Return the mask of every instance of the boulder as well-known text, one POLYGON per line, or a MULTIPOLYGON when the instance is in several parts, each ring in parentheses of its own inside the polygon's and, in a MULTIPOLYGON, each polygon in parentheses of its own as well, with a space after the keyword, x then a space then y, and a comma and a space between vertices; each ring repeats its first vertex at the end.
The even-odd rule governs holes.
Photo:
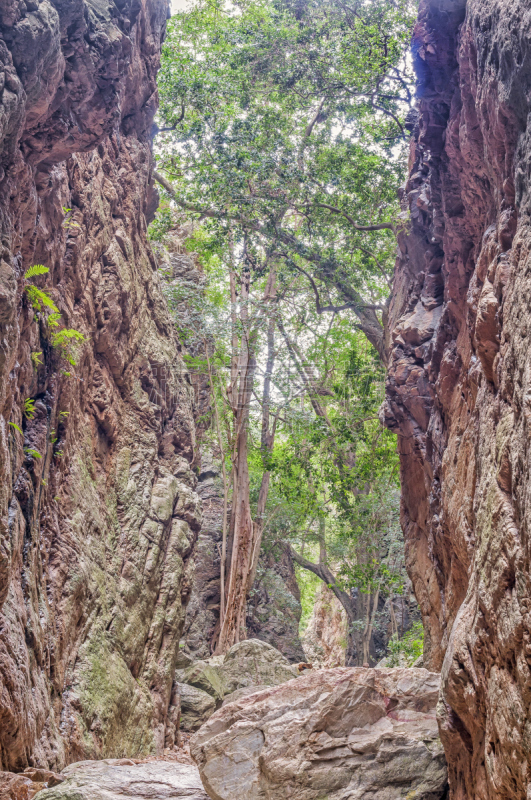
POLYGON ((190 764, 183 764, 173 761, 169 762, 159 761, 137 763, 129 759, 107 759, 100 761, 85 761, 72 764, 64 770, 65 781, 54 788, 46 789, 35 795, 36 800, 124 800, 129 797, 138 800, 162 800, 184 798, 188 800, 208 800, 201 783, 197 768, 190 764))
POLYGON ((180 699, 181 716, 180 717, 180 728, 187 732, 195 732, 212 714, 216 708, 216 700, 204 691, 193 686, 177 682, 176 686, 180 699))
POLYGON ((276 649, 263 641, 255 639, 248 639, 233 646, 225 656, 215 656, 207 661, 197 661, 187 668, 176 671, 176 681, 198 688, 218 701, 240 689, 255 686, 276 686, 298 676, 298 670, 276 649))
POLYGON ((191 740, 191 752, 198 765, 204 786, 211 800, 232 800, 235 796, 247 800, 326 800, 437 800, 444 797, 447 787, 446 767, 435 715, 441 677, 424 669, 373 669, 341 668, 306 672, 303 677, 240 699, 220 708, 191 740))
POLYGON ((234 702, 244 697, 247 697, 252 694, 263 691, 267 689, 272 688, 270 685, 258 685, 256 686, 243 687, 229 694, 224 697, 222 705, 224 706, 229 703, 234 702))
POLYGON ((64 780, 64 776, 47 769, 41 768, 28 767, 21 773, 15 773, 0 771, 0 800, 31 800, 41 790, 45 788, 58 785, 64 780))
POLYGON ((194 687, 201 690, 217 700, 221 700, 226 693, 221 672, 218 666, 210 664, 206 661, 200 660, 192 664, 189 668, 182 670, 176 672, 176 680, 194 687))
POLYGON ((242 688, 262 685, 275 686, 289 681, 298 676, 297 667, 290 664, 280 652, 270 645, 258 639, 247 639, 233 646, 226 655, 222 664, 219 668, 224 688, 224 696, 242 688))

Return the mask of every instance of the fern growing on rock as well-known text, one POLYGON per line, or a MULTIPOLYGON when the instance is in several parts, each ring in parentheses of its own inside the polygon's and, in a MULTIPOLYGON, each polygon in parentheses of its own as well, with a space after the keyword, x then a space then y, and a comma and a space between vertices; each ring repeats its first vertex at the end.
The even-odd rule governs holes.
MULTIPOLYGON (((26 283, 25 290, 34 311, 42 313, 47 310, 46 322, 48 329, 59 328, 61 320, 61 313, 49 294, 32 283, 26 283)), ((63 328, 51 334, 51 343, 54 348, 59 350, 61 356, 72 365, 76 365, 75 354, 76 345, 85 340, 83 334, 74 329, 63 328)), ((25 281, 49 273, 49 268, 39 263, 30 267, 24 274, 25 281)), ((34 364, 38 363, 34 359, 34 364)))

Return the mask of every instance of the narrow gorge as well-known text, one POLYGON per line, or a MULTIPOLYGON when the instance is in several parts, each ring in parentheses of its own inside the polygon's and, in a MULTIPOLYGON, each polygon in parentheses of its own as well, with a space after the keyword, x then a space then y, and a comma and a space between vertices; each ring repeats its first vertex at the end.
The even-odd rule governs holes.
POLYGON ((531 9, 528 0, 313 0, 237 0, 62 0, 0 0, 0 800, 115 800, 119 797, 208 800, 527 800, 531 797, 531 665, 530 436, 531 359, 528 355, 531 246, 531 9))

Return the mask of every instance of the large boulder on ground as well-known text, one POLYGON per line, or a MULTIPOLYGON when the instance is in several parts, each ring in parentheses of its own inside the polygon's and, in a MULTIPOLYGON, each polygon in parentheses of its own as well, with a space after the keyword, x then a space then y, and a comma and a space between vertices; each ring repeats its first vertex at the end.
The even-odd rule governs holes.
POLYGON ((206 661, 196 661, 189 668, 182 670, 176 672, 176 680, 181 683, 193 686, 208 694, 217 700, 221 700, 226 693, 221 674, 218 667, 206 661))
POLYGON ((204 722, 212 715, 216 708, 216 700, 210 695, 198 688, 186 684, 178 683, 176 685, 177 691, 180 697, 180 707, 181 711, 180 720, 180 728, 185 731, 189 732, 193 732, 199 729, 204 722))
POLYGON ((222 665, 218 668, 221 674, 224 688, 224 696, 242 688, 262 685, 275 686, 289 681, 298 676, 297 667, 290 664, 286 658, 276 649, 270 645, 258 639, 247 639, 233 646, 225 656, 222 665))
POLYGON ((197 661, 185 669, 176 671, 176 680, 180 683, 191 685, 207 693, 218 701, 240 689, 255 686, 276 686, 298 676, 298 670, 276 649, 263 641, 255 639, 248 639, 233 646, 225 656, 216 656, 206 661, 197 661))
POLYGON ((35 796, 36 800, 125 800, 130 797, 136 800, 163 800, 183 798, 187 800, 208 800, 201 783, 197 768, 190 764, 160 761, 137 763, 128 759, 108 759, 100 761, 84 761, 73 764, 63 770, 66 780, 58 786, 40 792, 35 796))
POLYGON ((423 669, 387 669, 337 668, 307 673, 298 680, 253 694, 220 708, 191 740, 191 752, 199 767, 204 786, 212 800, 311 800, 440 800, 447 790, 447 775, 443 751, 439 739, 435 712, 441 676, 423 669))

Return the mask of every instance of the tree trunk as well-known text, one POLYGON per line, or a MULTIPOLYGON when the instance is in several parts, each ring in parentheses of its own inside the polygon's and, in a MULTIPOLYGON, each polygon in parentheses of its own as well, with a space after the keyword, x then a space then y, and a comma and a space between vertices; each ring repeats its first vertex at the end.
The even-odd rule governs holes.
MULTIPOLYGON (((236 322, 233 316, 233 353, 229 396, 234 416, 233 458, 232 479, 233 492, 229 536, 231 544, 230 565, 227 584, 223 618, 220 622, 220 632, 215 653, 225 653, 233 645, 246 638, 246 612, 248 595, 255 579, 264 525, 264 518, 270 482, 270 474, 267 463, 274 441, 276 418, 271 431, 269 414, 271 377, 274 361, 274 318, 270 317, 268 329, 268 357, 262 403, 262 453, 265 467, 258 499, 256 519, 252 519, 250 500, 250 486, 248 460, 249 412, 254 388, 256 368, 256 325, 251 323, 248 310, 250 273, 246 271, 242 274, 240 300, 240 316, 241 332, 238 358, 234 357, 237 346, 235 332, 236 322)), ((267 283, 264 300, 272 300, 275 295, 275 273, 272 269, 267 283)), ((234 276, 231 272, 231 298, 235 309, 236 297, 234 276)))
POLYGON ((357 618, 355 600, 346 592, 340 589, 337 585, 336 578, 325 563, 316 564, 309 561, 300 555, 291 546, 290 550, 293 560, 300 566, 318 576, 332 591, 344 609, 347 617, 348 626, 346 654, 345 655, 345 662, 348 667, 357 664, 358 654, 358 650, 353 633, 352 627, 357 618))

